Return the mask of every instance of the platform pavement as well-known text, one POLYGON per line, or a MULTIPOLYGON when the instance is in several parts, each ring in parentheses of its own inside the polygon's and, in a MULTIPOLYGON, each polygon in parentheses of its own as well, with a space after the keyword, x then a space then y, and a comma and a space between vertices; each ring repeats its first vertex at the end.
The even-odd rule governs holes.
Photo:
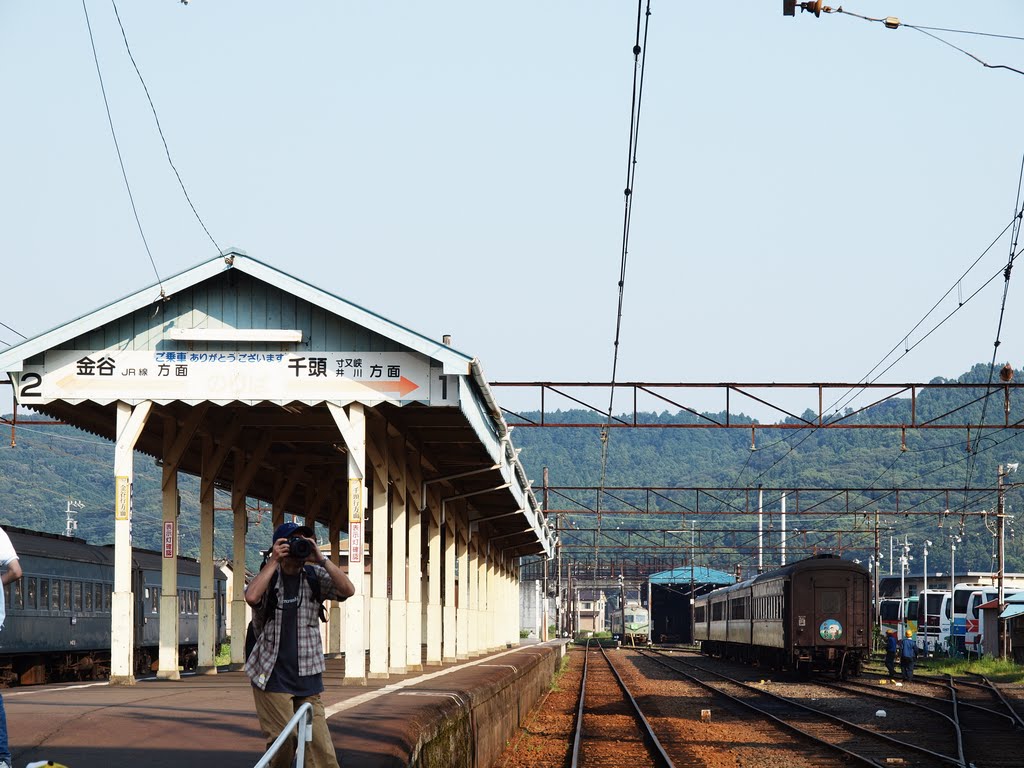
MULTIPOLYGON (((255 715, 250 683, 242 670, 211 675, 187 676, 178 681, 141 680, 134 686, 110 686, 104 682, 14 688, 3 691, 15 768, 36 760, 50 760, 74 768, 118 768, 137 765, 149 768, 251 768, 263 754, 264 744, 255 715)), ((417 764, 439 764, 436 754, 429 762, 422 743, 425 734, 440 734, 451 741, 453 733, 478 733, 473 711, 483 701, 508 710, 500 727, 515 729, 524 702, 493 695, 496 689, 513 690, 510 681, 545 653, 545 644, 562 654, 562 642, 524 644, 452 664, 425 667, 422 672, 391 676, 388 680, 368 680, 366 686, 344 684, 344 660, 328 660, 323 698, 332 737, 343 766, 350 768, 397 768, 417 764)), ((456 739, 448 746, 436 742, 433 749, 451 749, 451 764, 472 764, 482 744, 469 746, 456 739)), ((535 689, 545 681, 533 680, 530 684, 535 689)), ((489 716, 486 724, 493 730, 495 723, 489 716)), ((482 729, 478 741, 486 742, 482 729)))

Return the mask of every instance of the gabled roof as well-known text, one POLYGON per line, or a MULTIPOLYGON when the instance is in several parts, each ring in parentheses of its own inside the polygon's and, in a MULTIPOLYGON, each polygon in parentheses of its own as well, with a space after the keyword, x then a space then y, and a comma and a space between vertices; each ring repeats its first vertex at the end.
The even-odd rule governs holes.
MULTIPOLYGON (((274 446, 264 461, 277 470, 287 462, 310 479, 293 503, 318 499, 314 476, 326 487, 332 482, 330 473, 346 462, 338 446, 338 428, 327 407, 359 402, 378 411, 390 427, 401 431, 431 469, 424 482, 444 481, 452 498, 469 499, 470 523, 484 522, 502 550, 518 554, 552 554, 554 538, 509 436, 510 431, 475 358, 233 250, 20 343, 0 353, 0 369, 26 390, 34 386, 32 409, 109 439, 115 438, 115 401, 154 403, 173 422, 184 423, 191 408, 209 408, 203 422, 208 434, 233 433, 255 445, 261 438, 274 446), (267 383, 266 368, 240 379, 262 381, 254 396, 202 378, 191 391, 167 377, 154 384, 156 359, 166 355, 196 355, 235 359, 259 356, 301 361, 325 350, 362 356, 402 354, 418 370, 418 383, 404 395, 359 381, 343 394, 336 390, 355 380, 345 374, 331 390, 300 394, 295 384, 267 383), (133 397, 129 378, 85 383, 82 368, 96 362, 82 352, 109 350, 109 357, 149 356, 147 370, 127 364, 124 370, 147 378, 133 397), (181 333, 205 333, 231 331, 230 338, 253 343, 251 352, 241 345, 234 352, 199 346, 185 353, 181 333), (282 332, 286 336, 308 336, 306 351, 289 356, 270 352, 282 332), (444 388, 437 379, 453 378, 457 386, 444 388), (249 338, 253 329, 265 331, 262 338, 249 338), (270 312, 266 306, 272 298, 278 302, 270 312)), ((147 425, 135 448, 159 459, 163 450, 163 426, 147 425)), ((249 496, 268 500, 274 497, 274 473, 255 472, 249 496)), ((180 470, 198 475, 201 459, 198 440, 187 445, 178 465, 180 470)), ((232 458, 227 459, 215 483, 230 484, 232 458)))
POLYGON ((144 308, 158 306, 169 297, 198 285, 210 278, 231 270, 237 270, 290 293, 329 312, 375 332, 443 364, 445 374, 467 375, 473 358, 457 351, 440 341, 431 339, 351 302, 326 292, 286 273, 253 259, 241 251, 233 250, 177 274, 157 284, 152 285, 11 347, 0 353, 0 372, 20 371, 25 360, 77 337, 93 329, 144 308))

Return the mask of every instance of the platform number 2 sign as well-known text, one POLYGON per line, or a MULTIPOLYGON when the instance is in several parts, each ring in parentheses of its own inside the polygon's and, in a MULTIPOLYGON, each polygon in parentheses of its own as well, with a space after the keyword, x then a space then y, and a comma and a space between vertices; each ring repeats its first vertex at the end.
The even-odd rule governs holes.
POLYGON ((32 372, 21 374, 18 384, 18 394, 19 400, 38 398, 42 397, 40 390, 42 379, 40 374, 32 372))

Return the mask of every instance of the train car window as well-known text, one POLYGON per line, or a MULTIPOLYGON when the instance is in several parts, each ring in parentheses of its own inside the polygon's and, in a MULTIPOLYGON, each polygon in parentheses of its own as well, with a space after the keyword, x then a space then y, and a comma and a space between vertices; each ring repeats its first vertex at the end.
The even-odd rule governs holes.
POLYGON ((151 613, 156 614, 159 612, 159 590, 153 588, 152 592, 151 605, 151 613))
POLYGON ((81 582, 74 582, 73 589, 73 610, 81 613, 83 604, 82 587, 83 586, 81 582))
POLYGON ((721 621, 724 616, 724 602, 717 602, 712 605, 712 621, 721 621))
POLYGON ((104 610, 109 613, 111 610, 111 599, 112 585, 104 585, 104 610))
POLYGON ((38 607, 37 598, 37 580, 35 577, 26 578, 26 608, 32 610, 36 609, 38 607))
POLYGON ((185 613, 185 595, 183 592, 179 592, 178 596, 179 608, 179 614, 185 613))
POLYGON ((51 612, 60 612, 61 594, 61 582, 55 579, 52 583, 51 608, 51 612))
POLYGON ((13 591, 12 600, 9 607, 13 607, 15 609, 24 609, 24 596, 23 581, 19 580, 12 583, 13 591))
POLYGON ((816 594, 819 613, 835 615, 842 613, 843 597, 843 591, 832 589, 817 589, 816 594))
POLYGON ((41 610, 50 611, 50 584, 49 579, 41 579, 40 582, 39 599, 41 610))
POLYGON ((93 612, 93 584, 84 584, 84 610, 89 613, 93 612))
POLYGON ((705 615, 706 613, 705 606, 701 605, 694 609, 694 621, 697 623, 704 623, 706 620, 705 615))
POLYGON ((95 584, 95 590, 94 603, 96 612, 103 612, 103 584, 95 584))
POLYGON ((71 582, 66 580, 62 582, 62 590, 61 599, 62 610, 67 611, 71 611, 71 582))
POLYGON ((731 619, 744 619, 748 618, 747 613, 747 597, 742 597, 730 600, 730 609, 731 619))

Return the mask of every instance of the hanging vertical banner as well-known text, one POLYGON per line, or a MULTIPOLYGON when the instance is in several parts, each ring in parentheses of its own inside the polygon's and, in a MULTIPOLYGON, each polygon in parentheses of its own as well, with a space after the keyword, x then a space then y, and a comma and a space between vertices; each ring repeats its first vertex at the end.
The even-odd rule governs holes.
POLYGON ((350 478, 348 482, 349 484, 349 523, 361 522, 363 518, 362 511, 362 482, 360 478, 350 478))
POLYGON ((174 533, 175 523, 172 521, 165 521, 163 525, 163 558, 175 558, 175 531, 174 533))
POLYGON ((130 478, 127 476, 115 476, 115 520, 130 520, 130 478))
POLYGON ((361 563, 362 547, 362 522, 351 522, 349 529, 349 551, 348 558, 350 563, 361 563))

